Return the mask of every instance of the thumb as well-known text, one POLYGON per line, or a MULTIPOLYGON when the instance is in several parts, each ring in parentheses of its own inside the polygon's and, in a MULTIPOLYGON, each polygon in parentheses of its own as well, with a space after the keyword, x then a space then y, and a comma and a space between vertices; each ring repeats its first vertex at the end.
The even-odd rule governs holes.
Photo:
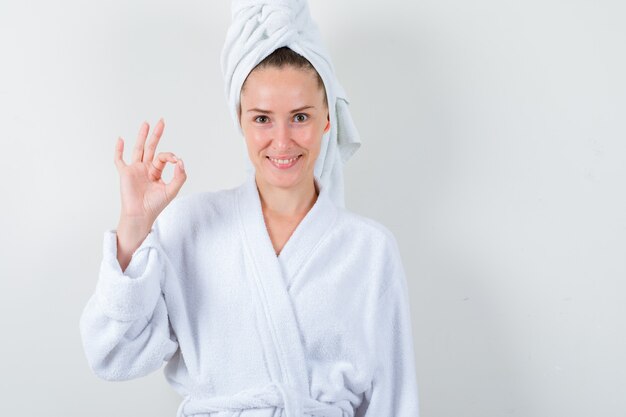
POLYGON ((174 171, 173 179, 169 183, 165 185, 166 195, 171 196, 172 200, 176 196, 184 183, 187 177, 184 167, 183 160, 180 158, 178 158, 174 171))

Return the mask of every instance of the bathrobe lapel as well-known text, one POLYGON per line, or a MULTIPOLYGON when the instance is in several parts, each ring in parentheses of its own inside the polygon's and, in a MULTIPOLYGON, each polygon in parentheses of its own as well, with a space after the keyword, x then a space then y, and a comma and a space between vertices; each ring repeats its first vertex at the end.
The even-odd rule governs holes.
MULTIPOLYGON (((286 416, 295 416, 302 409, 301 398, 310 396, 306 364, 300 330, 289 289, 297 278, 301 266, 310 258, 319 242, 330 229, 337 216, 337 208, 330 199, 327 192, 315 177, 316 183, 320 192, 314 205, 298 225, 281 251, 280 256, 276 255, 264 221, 260 199, 255 180, 255 172, 250 171, 243 185, 238 188, 236 205, 244 246, 244 257, 252 291, 255 296, 259 330, 262 339, 271 378, 290 392, 284 394, 286 416)), ((301 279, 316 279, 313 275, 301 279)))

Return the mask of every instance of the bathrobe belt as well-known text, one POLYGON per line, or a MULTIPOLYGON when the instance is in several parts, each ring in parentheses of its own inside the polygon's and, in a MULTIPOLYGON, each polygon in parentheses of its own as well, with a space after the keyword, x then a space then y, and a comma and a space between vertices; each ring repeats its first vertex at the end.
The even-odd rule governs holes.
POLYGON ((287 385, 276 382, 272 382, 262 387, 243 390, 232 396, 200 397, 186 396, 178 408, 177 417, 190 417, 195 415, 227 411, 241 411, 246 409, 272 407, 281 407, 285 409, 285 417, 301 417, 306 413, 321 417, 343 417, 343 409, 299 394, 287 385))

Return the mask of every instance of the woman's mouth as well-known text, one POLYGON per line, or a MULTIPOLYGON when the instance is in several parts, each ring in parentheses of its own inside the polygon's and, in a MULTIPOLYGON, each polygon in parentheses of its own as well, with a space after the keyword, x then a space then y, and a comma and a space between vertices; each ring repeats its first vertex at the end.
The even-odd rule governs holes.
POLYGON ((289 159, 281 159, 273 158, 268 156, 266 157, 273 166, 279 169, 287 169, 293 166, 301 159, 302 155, 303 154, 301 154, 297 156, 289 159))

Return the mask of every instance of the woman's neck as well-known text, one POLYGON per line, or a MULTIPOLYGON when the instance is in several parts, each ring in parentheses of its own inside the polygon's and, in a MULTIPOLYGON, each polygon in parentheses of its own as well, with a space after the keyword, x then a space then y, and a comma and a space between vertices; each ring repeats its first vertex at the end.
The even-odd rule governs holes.
POLYGON ((316 186, 312 175, 309 180, 305 180, 296 186, 291 188, 283 188, 274 186, 263 181, 255 174, 255 180, 260 197, 262 207, 265 214, 280 217, 287 217, 301 216, 307 213, 314 204, 317 199, 319 191, 316 186))

